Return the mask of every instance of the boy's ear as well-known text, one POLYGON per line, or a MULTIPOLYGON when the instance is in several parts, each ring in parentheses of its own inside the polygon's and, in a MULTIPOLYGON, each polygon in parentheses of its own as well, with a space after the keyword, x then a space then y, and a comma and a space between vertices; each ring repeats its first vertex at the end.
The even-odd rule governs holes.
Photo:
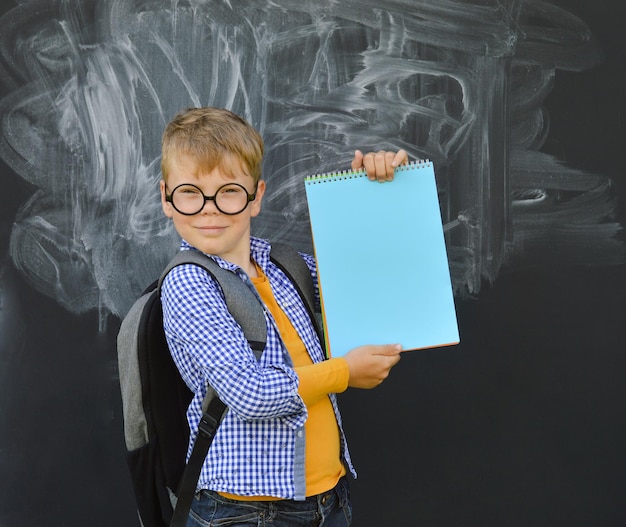
POLYGON ((170 202, 166 201, 165 197, 166 197, 165 181, 161 180, 159 184, 161 199, 162 208, 164 213, 166 217, 171 218, 173 215, 173 210, 172 206, 170 202))
POLYGON ((256 217, 261 211, 262 200, 265 192, 266 186, 264 180, 260 179, 258 182, 257 187, 255 200, 251 204, 251 217, 256 217))

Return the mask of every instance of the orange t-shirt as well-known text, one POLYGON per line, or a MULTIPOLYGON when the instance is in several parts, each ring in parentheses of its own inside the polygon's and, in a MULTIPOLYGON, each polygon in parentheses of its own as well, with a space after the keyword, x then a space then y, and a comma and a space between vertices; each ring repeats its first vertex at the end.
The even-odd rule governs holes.
MULTIPOLYGON (((306 495, 311 496, 324 492, 334 487, 346 471, 341 459, 339 429, 328 393, 341 393, 347 389, 349 377, 348 365, 344 359, 336 358, 314 364, 296 330, 288 318, 276 302, 268 279, 257 266, 258 278, 252 278, 252 282, 268 310, 272 314, 284 343, 292 359, 295 370, 299 378, 299 393, 307 407, 308 417, 305 426, 305 457, 306 495)), ((249 497, 221 493, 226 497, 243 500, 277 499, 269 497, 249 497)))

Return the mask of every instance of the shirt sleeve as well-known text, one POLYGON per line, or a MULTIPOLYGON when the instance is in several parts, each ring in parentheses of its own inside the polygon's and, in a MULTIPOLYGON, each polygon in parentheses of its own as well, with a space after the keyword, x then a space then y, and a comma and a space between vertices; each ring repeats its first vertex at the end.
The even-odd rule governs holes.
POLYGON ((294 369, 283 363, 262 363, 257 360, 241 329, 228 310, 218 284, 207 272, 195 265, 180 265, 172 270, 163 282, 161 295, 163 307, 164 328, 172 356, 179 369, 184 380, 195 393, 205 392, 207 380, 227 406, 242 420, 257 420, 282 417, 294 427, 301 426, 306 416, 306 408, 298 391, 299 379, 294 369))
POLYGON ((299 393, 307 406, 310 406, 322 398, 331 393, 341 393, 347 389, 349 378, 349 370, 347 361, 343 358, 334 358, 323 362, 299 367, 295 367, 300 381, 299 386, 299 393))

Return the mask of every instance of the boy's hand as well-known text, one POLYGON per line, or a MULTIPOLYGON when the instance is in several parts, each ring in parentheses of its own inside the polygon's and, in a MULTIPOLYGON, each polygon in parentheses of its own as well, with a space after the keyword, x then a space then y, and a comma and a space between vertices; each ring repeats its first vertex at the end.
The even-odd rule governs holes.
POLYGON ((352 170, 364 168, 370 180, 378 180, 379 182, 392 181, 394 174, 394 169, 398 166, 408 164, 408 156, 405 150, 402 149, 395 153, 386 151, 370 152, 364 155, 360 150, 356 150, 351 165, 352 170))
POLYGON ((344 357, 348 364, 350 374, 348 384, 349 387, 369 389, 376 387, 384 381, 388 376, 391 368, 399 362, 402 349, 400 345, 370 345, 356 348, 348 352, 344 357))

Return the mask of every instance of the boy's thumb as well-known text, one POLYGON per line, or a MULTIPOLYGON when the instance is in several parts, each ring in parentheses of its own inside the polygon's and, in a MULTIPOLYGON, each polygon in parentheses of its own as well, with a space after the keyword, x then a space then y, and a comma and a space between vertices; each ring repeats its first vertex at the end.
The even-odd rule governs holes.
POLYGON ((401 352, 403 347, 399 344, 391 344, 389 345, 384 345, 383 348, 384 353, 388 355, 395 355, 401 352))

